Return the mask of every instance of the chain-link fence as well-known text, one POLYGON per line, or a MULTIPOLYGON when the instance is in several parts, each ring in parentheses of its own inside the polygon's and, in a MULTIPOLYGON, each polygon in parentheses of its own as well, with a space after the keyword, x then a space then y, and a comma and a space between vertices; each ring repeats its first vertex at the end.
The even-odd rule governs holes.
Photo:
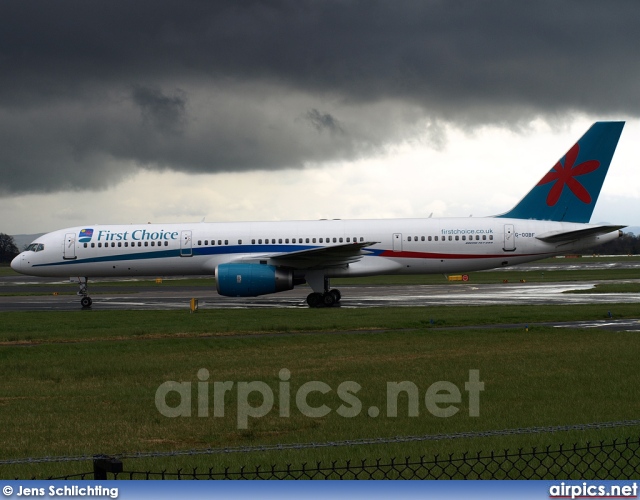
POLYGON ((602 479, 617 480, 638 478, 640 474, 640 438, 628 438, 622 440, 604 441, 593 444, 524 449, 510 451, 442 456, 383 460, 379 459, 348 460, 343 462, 322 463, 278 466, 244 466, 234 470, 227 468, 220 470, 198 468, 154 471, 129 470, 120 459, 104 456, 94 457, 94 471, 49 479, 221 479, 466 479, 602 479))

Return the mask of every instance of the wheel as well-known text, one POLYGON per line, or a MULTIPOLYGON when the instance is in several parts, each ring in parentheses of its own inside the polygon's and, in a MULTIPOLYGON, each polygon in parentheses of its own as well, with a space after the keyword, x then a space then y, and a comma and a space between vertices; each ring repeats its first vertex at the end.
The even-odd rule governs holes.
POLYGON ((91 298, 89 297, 83 297, 81 300, 81 305, 83 308, 87 308, 91 306, 92 302, 91 298))
POLYGON ((307 296, 307 304, 311 307, 319 307, 322 303, 322 298, 323 298, 322 294, 313 292, 307 296))
POLYGON ((322 301, 325 306, 329 307, 333 306, 336 302, 335 295, 330 292, 326 292, 328 293, 324 293, 322 297, 322 301))
POLYGON ((341 292, 337 289, 333 289, 328 293, 330 293, 334 296, 335 302, 336 303, 338 303, 341 299, 341 292))

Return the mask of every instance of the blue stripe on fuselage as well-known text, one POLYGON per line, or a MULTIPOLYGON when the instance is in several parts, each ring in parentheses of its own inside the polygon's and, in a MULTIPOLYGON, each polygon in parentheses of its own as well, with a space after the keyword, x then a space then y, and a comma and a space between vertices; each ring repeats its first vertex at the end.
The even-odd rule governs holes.
MULTIPOLYGON (((172 250, 150 251, 146 252, 111 255, 70 260, 39 264, 34 264, 33 267, 41 267, 62 266, 95 263, 119 262, 133 260, 147 260, 180 257, 181 249, 170 249, 172 250)), ((282 253, 293 252, 317 248, 321 246, 275 245, 232 245, 230 246, 192 247, 192 256, 202 256, 227 254, 252 253, 282 253)))

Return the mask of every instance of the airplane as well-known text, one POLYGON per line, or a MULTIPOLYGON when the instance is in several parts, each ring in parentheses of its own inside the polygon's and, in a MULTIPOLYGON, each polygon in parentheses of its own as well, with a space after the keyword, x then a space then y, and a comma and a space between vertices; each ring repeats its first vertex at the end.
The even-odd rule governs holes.
POLYGON ((310 307, 334 306, 342 300, 340 290, 329 287, 331 278, 383 275, 446 274, 500 268, 583 250, 619 237, 624 226, 589 222, 625 122, 596 122, 513 209, 503 214, 489 217, 298 221, 109 225, 91 224, 54 231, 38 238, 12 261, 11 268, 22 274, 47 277, 78 277, 82 308, 92 307, 92 300, 88 292, 88 277, 110 277, 192 275, 214 275, 219 295, 234 297, 252 297, 285 291, 307 282, 312 291, 305 300, 310 307))

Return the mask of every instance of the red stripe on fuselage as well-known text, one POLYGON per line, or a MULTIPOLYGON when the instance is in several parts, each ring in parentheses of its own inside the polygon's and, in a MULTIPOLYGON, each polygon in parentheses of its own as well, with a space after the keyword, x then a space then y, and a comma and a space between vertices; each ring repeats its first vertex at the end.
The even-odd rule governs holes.
POLYGON ((504 253, 502 254, 454 254, 436 253, 397 251, 386 250, 378 255, 382 257, 399 258, 428 259, 490 259, 508 257, 525 257, 546 255, 545 253, 523 254, 504 253))

